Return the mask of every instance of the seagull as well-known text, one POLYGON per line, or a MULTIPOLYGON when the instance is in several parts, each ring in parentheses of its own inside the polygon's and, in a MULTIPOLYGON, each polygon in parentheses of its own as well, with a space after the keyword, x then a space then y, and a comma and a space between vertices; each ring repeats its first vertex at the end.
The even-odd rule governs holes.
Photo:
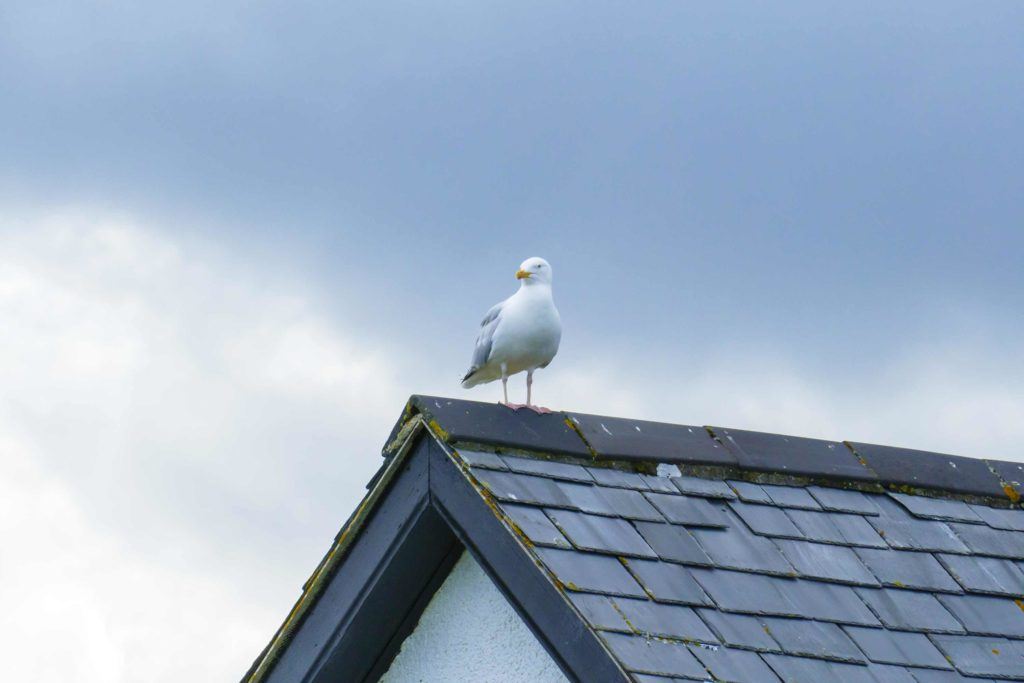
POLYGON ((532 404, 532 384, 534 370, 547 367, 558 351, 562 329, 560 317, 552 298, 552 270, 550 264, 542 258, 532 257, 523 262, 514 276, 521 282, 518 291, 510 297, 492 307, 482 320, 470 367, 462 381, 463 389, 501 379, 504 396, 503 404, 515 410, 525 407, 542 414, 550 410, 532 404), (527 392, 526 404, 509 404, 507 384, 509 377, 523 371, 527 372, 526 381, 527 392))

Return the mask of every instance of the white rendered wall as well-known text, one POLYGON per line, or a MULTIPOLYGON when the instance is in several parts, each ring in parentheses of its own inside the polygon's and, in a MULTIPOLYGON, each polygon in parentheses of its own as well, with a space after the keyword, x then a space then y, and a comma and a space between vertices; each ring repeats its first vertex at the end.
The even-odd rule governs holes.
POLYGON ((381 679, 381 683, 569 683, 561 671, 470 554, 465 552, 431 600, 413 631, 406 639, 390 668, 381 679))

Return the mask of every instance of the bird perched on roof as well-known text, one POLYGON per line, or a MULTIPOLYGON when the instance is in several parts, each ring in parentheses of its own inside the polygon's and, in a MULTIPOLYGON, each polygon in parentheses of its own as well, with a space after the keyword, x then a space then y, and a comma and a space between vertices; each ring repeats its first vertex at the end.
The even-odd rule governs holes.
POLYGON ((524 407, 540 412, 551 412, 532 403, 532 384, 534 370, 547 367, 558 351, 562 329, 560 317, 552 298, 552 268, 543 258, 533 257, 523 262, 514 276, 520 281, 519 290, 509 298, 493 306, 482 320, 470 367, 462 381, 462 387, 467 388, 498 379, 502 380, 504 399, 503 404, 515 410, 524 407), (510 376, 526 371, 526 404, 513 404, 508 401, 507 381, 510 376))

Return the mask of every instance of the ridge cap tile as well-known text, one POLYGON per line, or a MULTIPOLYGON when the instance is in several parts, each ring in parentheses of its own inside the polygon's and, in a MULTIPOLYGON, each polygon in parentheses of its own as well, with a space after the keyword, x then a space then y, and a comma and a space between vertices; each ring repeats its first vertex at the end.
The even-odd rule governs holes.
POLYGON ((711 427, 712 431, 735 456, 740 467, 754 471, 788 473, 799 476, 821 477, 868 482, 873 482, 878 479, 877 475, 865 466, 842 442, 729 428, 711 427))
POLYGON ((704 427, 570 412, 565 413, 596 454, 598 459, 609 460, 627 460, 687 464, 722 465, 736 465, 735 458, 727 449, 713 439, 704 427))
POLYGON ((893 484, 1005 499, 1007 495, 999 479, 989 468, 985 461, 967 457, 906 448, 858 442, 848 442, 860 459, 877 474, 882 481, 893 484))

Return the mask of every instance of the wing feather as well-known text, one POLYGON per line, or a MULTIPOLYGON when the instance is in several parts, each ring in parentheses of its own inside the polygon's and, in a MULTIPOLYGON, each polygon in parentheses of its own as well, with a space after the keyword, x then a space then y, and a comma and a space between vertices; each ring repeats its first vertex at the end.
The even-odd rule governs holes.
POLYGON ((481 322, 474 349, 471 365, 463 379, 463 383, 470 379, 472 375, 481 369, 488 362, 492 347, 494 333, 500 322, 502 309, 506 302, 504 301, 490 308, 481 322))

